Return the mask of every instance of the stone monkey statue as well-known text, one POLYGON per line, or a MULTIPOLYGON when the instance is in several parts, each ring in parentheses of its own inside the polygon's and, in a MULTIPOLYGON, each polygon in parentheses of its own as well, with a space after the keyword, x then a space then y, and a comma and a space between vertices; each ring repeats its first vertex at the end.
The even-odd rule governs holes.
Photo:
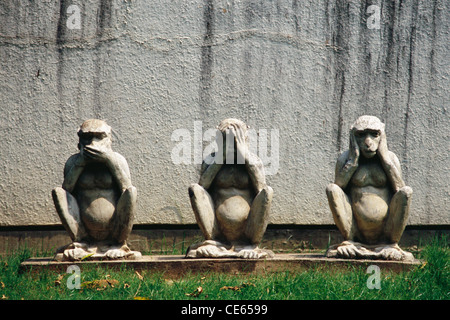
POLYGON ((263 166, 261 161, 256 155, 249 153, 246 138, 247 125, 242 121, 235 119, 225 119, 219 124, 218 128, 225 143, 220 143, 223 147, 221 161, 217 161, 217 154, 212 154, 203 161, 199 182, 189 186, 189 194, 192 207, 198 224, 205 238, 204 242, 191 246, 188 250, 186 257, 222 257, 261 258, 274 254, 267 250, 258 249, 258 245, 262 239, 268 223, 269 215, 273 192, 272 188, 266 184, 263 166))
POLYGON ((78 260, 89 256, 115 259, 122 258, 135 259, 141 256, 140 252, 131 251, 127 246, 126 241, 132 229, 137 195, 137 190, 131 183, 130 171, 127 162, 123 156, 111 149, 111 127, 101 120, 94 119, 84 121, 78 132, 79 141, 78 146, 80 152, 70 156, 65 165, 63 185, 52 190, 52 195, 57 213, 73 242, 58 251, 57 258, 65 260, 78 260))
POLYGON ((412 254, 399 249, 398 243, 405 228, 409 213, 412 191, 410 187, 406 186, 402 178, 400 164, 396 155, 388 150, 385 131, 385 126, 378 118, 371 116, 360 116, 350 129, 350 142, 349 149, 339 156, 336 165, 334 183, 327 185, 326 192, 330 208, 335 222, 345 241, 337 246, 331 246, 326 255, 330 257, 357 258, 377 258, 389 260, 413 260, 412 254))

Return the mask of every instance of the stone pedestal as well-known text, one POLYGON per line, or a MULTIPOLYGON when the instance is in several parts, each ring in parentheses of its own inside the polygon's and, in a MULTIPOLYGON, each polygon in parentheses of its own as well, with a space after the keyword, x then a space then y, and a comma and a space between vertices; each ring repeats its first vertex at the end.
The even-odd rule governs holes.
POLYGON ((322 254, 312 254, 275 254, 272 258, 254 259, 230 258, 213 258, 187 259, 182 255, 143 255, 141 259, 135 260, 118 259, 114 260, 88 261, 57 261, 53 258, 31 258, 21 263, 21 271, 27 271, 38 272, 44 269, 65 272, 70 265, 78 265, 82 271, 83 266, 97 265, 106 268, 121 269, 125 263, 127 267, 140 271, 162 272, 166 278, 178 278, 188 274, 204 274, 213 272, 232 274, 259 274, 263 275, 275 272, 288 272, 292 273, 327 268, 344 272, 353 271, 355 266, 367 268, 371 265, 377 265, 383 271, 401 272, 410 270, 419 266, 422 262, 416 259, 412 261, 390 261, 384 260, 328 258, 322 254))

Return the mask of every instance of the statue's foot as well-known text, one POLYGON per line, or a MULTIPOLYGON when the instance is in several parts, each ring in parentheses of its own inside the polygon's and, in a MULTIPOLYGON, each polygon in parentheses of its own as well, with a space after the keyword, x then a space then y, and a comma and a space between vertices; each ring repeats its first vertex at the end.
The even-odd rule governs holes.
POLYGON ((78 261, 83 260, 95 254, 96 250, 88 247, 89 246, 85 243, 78 242, 74 242, 58 249, 54 260, 63 261, 78 261))
POLYGON ((338 245, 335 245, 329 248, 326 254, 327 257, 334 258, 359 259, 375 259, 399 261, 412 261, 415 259, 411 253, 403 251, 397 244, 375 245, 370 245, 362 244, 357 242, 349 241, 345 241, 338 245))
POLYGON ((409 252, 404 251, 396 244, 392 244, 376 248, 375 251, 377 251, 382 259, 386 260, 401 261, 412 261, 414 260, 414 256, 409 252))
POLYGON ((255 250, 249 249, 244 249, 237 252, 237 257, 245 259, 258 259, 264 256, 260 253, 255 250))
POLYGON ((355 258, 361 255, 360 251, 355 245, 353 242, 344 242, 343 244, 336 248, 338 257, 349 258, 355 258))
POLYGON ((270 258, 274 256, 273 252, 269 250, 261 249, 258 246, 254 245, 250 245, 248 246, 238 247, 238 246, 233 249, 237 253, 237 257, 247 259, 253 259, 270 258))
POLYGON ((106 251, 104 255, 108 258, 111 259, 120 259, 126 256, 128 253, 120 249, 110 249, 106 251))
POLYGON ((82 260, 90 256, 91 253, 90 252, 80 248, 76 248, 74 249, 69 249, 64 252, 64 259, 73 261, 76 260, 82 260))
POLYGON ((91 260, 112 259, 121 259, 136 260, 141 258, 142 256, 140 252, 130 250, 127 245, 117 246, 106 245, 102 243, 92 244, 74 242, 58 250, 54 260, 63 261, 70 261, 91 260))
POLYGON ((224 246, 204 245, 206 246, 199 247, 197 250, 197 257, 212 257, 210 258, 219 257, 228 257, 231 255, 229 251, 224 246))
POLYGON ((188 253, 186 254, 186 258, 232 258, 255 259, 274 257, 272 251, 259 249, 257 246, 247 245, 233 246, 224 244, 218 241, 208 240, 201 243, 193 245, 188 249, 188 253))
POLYGON ((231 247, 224 244, 218 241, 210 240, 205 240, 203 242, 191 245, 188 249, 188 251, 185 257, 188 258, 221 258, 233 256, 235 255, 230 251, 231 247))
POLYGON ((142 257, 141 253, 136 251, 131 251, 127 245, 123 245, 123 246, 117 248, 115 247, 108 249, 104 254, 104 256, 110 259, 129 259, 134 260, 138 259, 142 257))

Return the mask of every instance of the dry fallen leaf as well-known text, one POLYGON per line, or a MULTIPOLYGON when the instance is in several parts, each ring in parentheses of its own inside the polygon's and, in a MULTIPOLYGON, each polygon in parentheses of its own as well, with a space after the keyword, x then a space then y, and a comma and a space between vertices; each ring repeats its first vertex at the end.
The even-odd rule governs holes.
MULTIPOLYGON (((119 283, 119 281, 112 279, 102 279, 100 280, 96 280, 84 282, 81 285, 82 288, 89 289, 103 290, 107 288, 109 286, 113 287, 119 283)), ((109 276, 108 274, 107 277, 109 276)))
POLYGON ((219 289, 221 290, 229 290, 238 291, 242 288, 238 286, 224 286, 219 289))
POLYGON ((61 282, 65 275, 63 274, 61 275, 59 275, 57 279, 55 281, 55 286, 59 286, 61 283, 61 282))
POLYGON ((139 279, 142 280, 144 279, 142 275, 137 271, 135 271, 136 274, 139 279))
POLYGON ((106 280, 111 287, 113 287, 119 283, 119 281, 114 279, 108 279, 106 280))
POLYGON ((170 286, 171 285, 175 284, 173 283, 175 282, 171 279, 165 279, 165 283, 170 286))
POLYGON ((229 290, 238 291, 243 288, 248 286, 252 286, 256 287, 256 285, 252 283, 245 282, 241 284, 243 285, 237 286, 224 286, 219 290, 229 290))
POLYGON ((108 285, 107 281, 105 280, 94 280, 92 281, 88 281, 81 283, 81 287, 85 289, 94 289, 101 290, 105 289, 108 285))
POLYGON ((150 300, 150 298, 145 297, 141 297, 138 296, 133 298, 135 300, 150 300))
POLYGON ((7 297, 3 294, 1 298, 1 300, 5 300, 9 298, 7 297))
POLYGON ((353 289, 356 285, 356 283, 351 287, 349 288, 344 290, 344 292, 347 292, 353 289))
POLYGON ((244 282, 242 285, 242 287, 244 287, 251 286, 256 287, 256 285, 252 283, 248 282, 244 282))
POLYGON ((186 296, 190 296, 197 297, 203 292, 203 289, 200 285, 194 292, 190 293, 186 293, 186 296))
POLYGON ((2 289, 5 288, 5 284, 2 282, 0 282, 0 286, 2 289))
POLYGON ((86 255, 81 258, 81 261, 85 260, 92 256, 93 254, 94 256, 94 253, 90 253, 86 255))

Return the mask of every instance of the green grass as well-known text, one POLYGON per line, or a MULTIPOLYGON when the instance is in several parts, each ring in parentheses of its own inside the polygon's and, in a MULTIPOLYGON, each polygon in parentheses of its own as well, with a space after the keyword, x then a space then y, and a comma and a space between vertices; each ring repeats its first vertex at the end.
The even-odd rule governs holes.
POLYGON ((381 272, 381 289, 368 289, 367 284, 368 275, 365 269, 355 267, 351 270, 339 272, 331 268, 324 268, 296 273, 285 272, 265 275, 234 275, 211 273, 191 275, 178 279, 166 279, 163 273, 152 273, 144 271, 139 274, 125 266, 120 270, 114 270, 93 266, 85 266, 81 271, 81 289, 68 289, 66 284, 71 274, 53 272, 48 270, 33 274, 32 272, 19 272, 20 263, 32 256, 36 256, 35 252, 26 248, 0 257, 0 300, 126 300, 141 299, 164 300, 215 300, 219 299, 234 300, 286 300, 313 299, 324 300, 347 299, 356 300, 360 299, 407 300, 446 300, 450 299, 449 276, 449 257, 450 253, 447 237, 441 236, 425 246, 415 255, 426 262, 410 271, 401 273, 381 272))

